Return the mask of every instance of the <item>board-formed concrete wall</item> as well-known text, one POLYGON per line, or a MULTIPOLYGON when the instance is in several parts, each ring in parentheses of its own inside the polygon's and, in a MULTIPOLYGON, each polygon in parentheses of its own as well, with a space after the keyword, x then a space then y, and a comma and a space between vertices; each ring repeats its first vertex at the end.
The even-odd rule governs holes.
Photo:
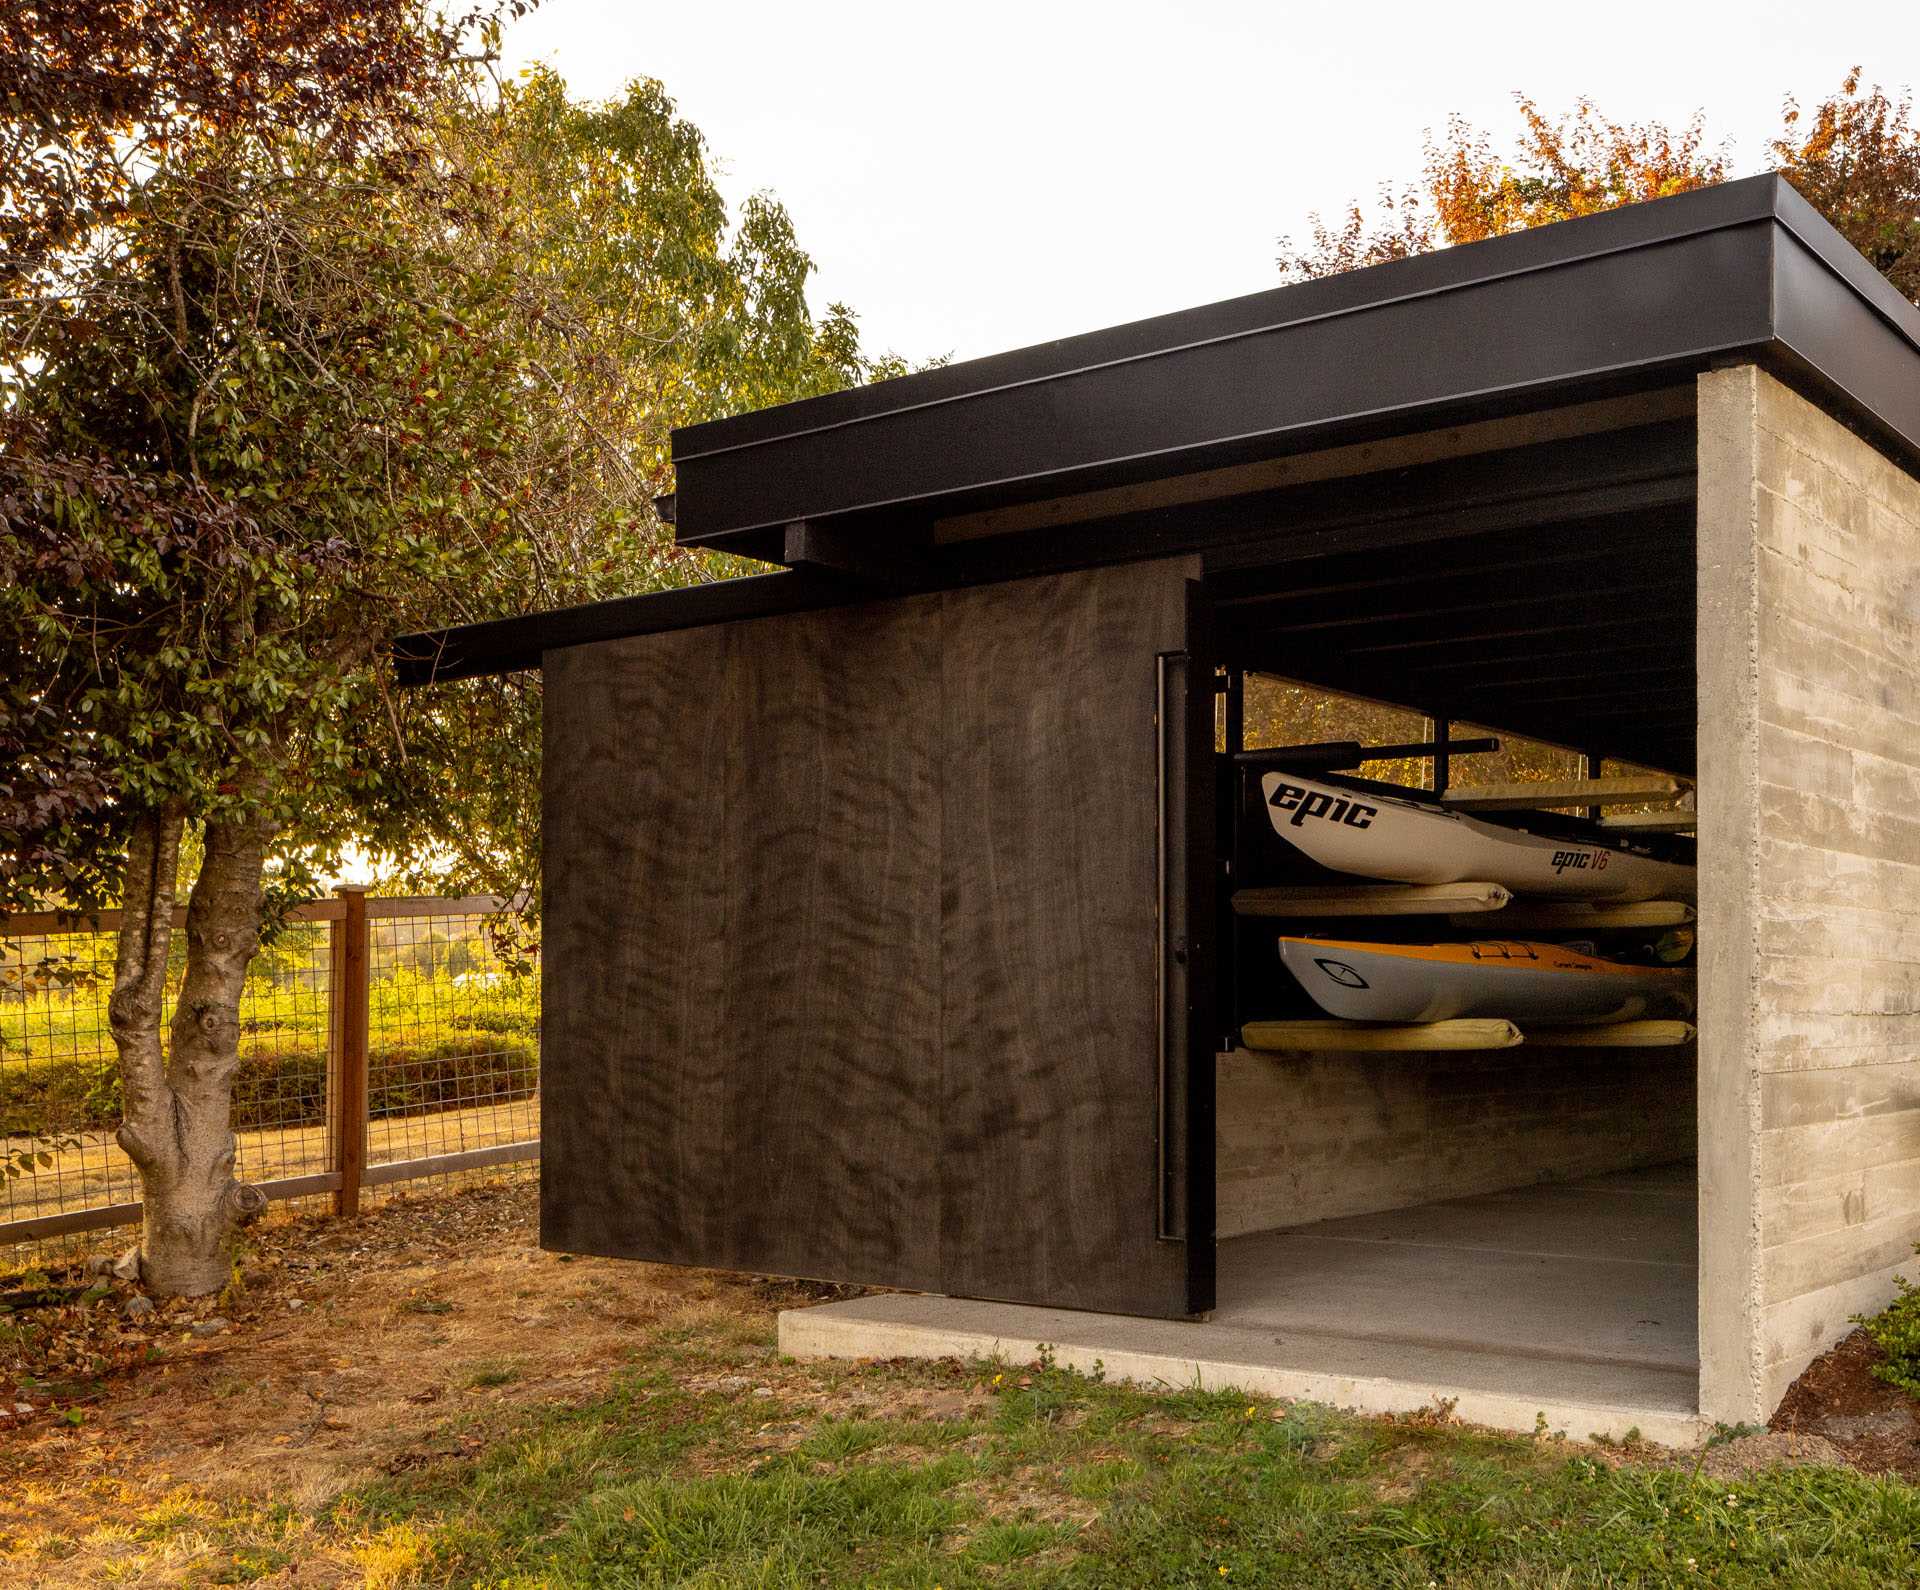
POLYGON ((1849 1315, 1885 1304, 1920 1235, 1920 483, 1820 409, 1752 366, 1709 373, 1700 379, 1699 658, 1702 1014, 1700 1050, 1702 1413, 1723 1420, 1764 1419, 1805 1365, 1849 1329, 1849 1315))
POLYGON ((1221 1237, 1685 1159, 1694 1153, 1694 1066, 1691 1048, 1642 1050, 1552 1049, 1525 1046, 1501 1052, 1261 1054, 1238 1050, 1220 1057, 1217 1074, 1217 1233, 1221 1237))

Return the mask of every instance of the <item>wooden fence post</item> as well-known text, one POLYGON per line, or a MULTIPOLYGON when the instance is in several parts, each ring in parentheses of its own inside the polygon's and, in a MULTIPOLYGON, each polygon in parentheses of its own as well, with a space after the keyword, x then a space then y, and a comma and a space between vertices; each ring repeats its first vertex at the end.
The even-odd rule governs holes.
POLYGON ((367 1150, 369 1003, 370 964, 365 885, 342 885, 337 890, 345 907, 342 918, 330 924, 333 1050, 331 1116, 331 1169, 340 1175, 340 1184, 334 1195, 334 1212, 341 1216, 357 1216, 367 1150))

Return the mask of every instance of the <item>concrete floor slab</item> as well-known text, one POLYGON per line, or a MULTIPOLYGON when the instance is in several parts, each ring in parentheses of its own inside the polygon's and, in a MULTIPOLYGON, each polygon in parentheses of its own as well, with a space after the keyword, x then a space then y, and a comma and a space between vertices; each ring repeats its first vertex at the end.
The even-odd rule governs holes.
POLYGON ((1693 1199, 1636 1173, 1573 1184, 1552 1184, 1233 1238, 1219 1244, 1216 1322, 1250 1328, 1526 1355, 1549 1359, 1692 1371, 1697 1365, 1697 1247, 1693 1199))
MULTIPOLYGON (((1348 1240, 1368 1240, 1469 1249, 1481 1248, 1547 1257, 1693 1266, 1697 1256, 1691 1198, 1683 1209, 1673 1209, 1667 1195, 1658 1193, 1624 1197, 1574 1188, 1550 1188, 1522 1200, 1509 1193, 1488 1194, 1290 1229, 1348 1240)), ((1263 1233, 1222 1243, 1223 1249, 1271 1235, 1263 1233)))
POLYGON ((1527 1354, 1545 1359, 1689 1369, 1696 1363, 1694 1272, 1660 1264, 1510 1254, 1486 1250, 1300 1235, 1284 1238, 1238 1239, 1246 1245, 1221 1267, 1215 1321, 1247 1328, 1527 1354))
POLYGON ((1412 1411, 1446 1399, 1462 1419, 1531 1433, 1543 1416, 1549 1429, 1617 1438, 1636 1428, 1648 1440, 1688 1446, 1700 1439, 1694 1321, 1693 1202, 1689 1167, 1528 1189, 1228 1240, 1219 1248, 1219 1307, 1208 1321, 1176 1322, 939 1297, 888 1294, 781 1313, 780 1349, 799 1357, 998 1356, 1029 1361, 1045 1343, 1064 1365, 1147 1383, 1227 1387, 1375 1412, 1412 1411))
POLYGON ((1695 1376, 1690 1372, 1604 1366, 1333 1337, 1285 1336, 1210 1322, 1165 1321, 920 1295, 885 1294, 780 1313, 779 1348, 794 1357, 1034 1360, 1044 1347, 1062 1366, 1150 1386, 1228 1388, 1291 1400, 1304 1399, 1367 1413, 1411 1412, 1450 1402, 1456 1418, 1529 1434, 1541 1426, 1577 1438, 1639 1436, 1672 1446, 1692 1446, 1706 1434, 1694 1407, 1695 1376))

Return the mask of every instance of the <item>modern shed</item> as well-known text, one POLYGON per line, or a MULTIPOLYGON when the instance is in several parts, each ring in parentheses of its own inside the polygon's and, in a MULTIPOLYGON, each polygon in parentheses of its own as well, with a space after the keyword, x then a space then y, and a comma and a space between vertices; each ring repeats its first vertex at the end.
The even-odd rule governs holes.
POLYGON ((1780 178, 1764 177, 698 426, 675 434, 677 540, 785 565, 783 572, 487 624, 402 643, 410 682, 540 666, 546 674, 542 1237, 549 1248, 904 1288, 783 1321, 793 1348, 885 1353, 1049 1340, 1067 1357, 1390 1407, 1444 1394, 1483 1420, 1682 1435, 1708 1421, 1760 1421, 1854 1312, 1884 1303, 1920 1232, 1920 317, 1780 178), (1254 1001, 1233 893, 1233 760, 1250 682, 1272 676, 1403 708, 1442 735, 1464 723, 1698 781, 1698 1044, 1440 1053, 1250 1053, 1239 1038, 1254 1001))

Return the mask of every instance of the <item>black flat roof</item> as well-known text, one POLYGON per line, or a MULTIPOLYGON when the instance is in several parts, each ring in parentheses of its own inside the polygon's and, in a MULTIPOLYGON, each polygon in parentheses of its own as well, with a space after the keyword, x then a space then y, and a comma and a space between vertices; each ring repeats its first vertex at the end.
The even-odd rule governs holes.
MULTIPOLYGON (((1814 396, 1911 467, 1920 461, 1920 314, 1778 175, 1768 175, 675 431, 677 541, 786 562, 787 527, 801 523, 827 547, 901 559, 894 588, 932 588, 1249 539, 1245 510, 1226 504, 1071 525, 930 548, 935 521, 1051 498, 1675 385, 1714 365, 1757 362, 1814 396)), ((544 649, 846 602, 876 595, 875 588, 810 567, 470 626, 398 642, 399 676, 408 684, 537 666, 544 649)), ((1677 463, 1642 481, 1632 461, 1602 462, 1592 477, 1613 506, 1675 504, 1692 488, 1677 463)), ((1352 512, 1351 491, 1335 502, 1271 504, 1253 530, 1274 540, 1352 512)), ((1441 478, 1462 514, 1474 491, 1454 473, 1441 478)), ((1581 477, 1580 458, 1559 453, 1548 461, 1581 477)), ((1384 512, 1404 517, 1412 481, 1384 512)))
POLYGON ((768 556, 786 523, 866 518, 895 524, 1319 447, 1342 437, 1438 425, 1581 395, 1661 382, 1725 359, 1784 356, 1825 381, 1888 441, 1920 454, 1920 314, 1781 177, 1771 174, 675 431, 677 541, 768 556))

